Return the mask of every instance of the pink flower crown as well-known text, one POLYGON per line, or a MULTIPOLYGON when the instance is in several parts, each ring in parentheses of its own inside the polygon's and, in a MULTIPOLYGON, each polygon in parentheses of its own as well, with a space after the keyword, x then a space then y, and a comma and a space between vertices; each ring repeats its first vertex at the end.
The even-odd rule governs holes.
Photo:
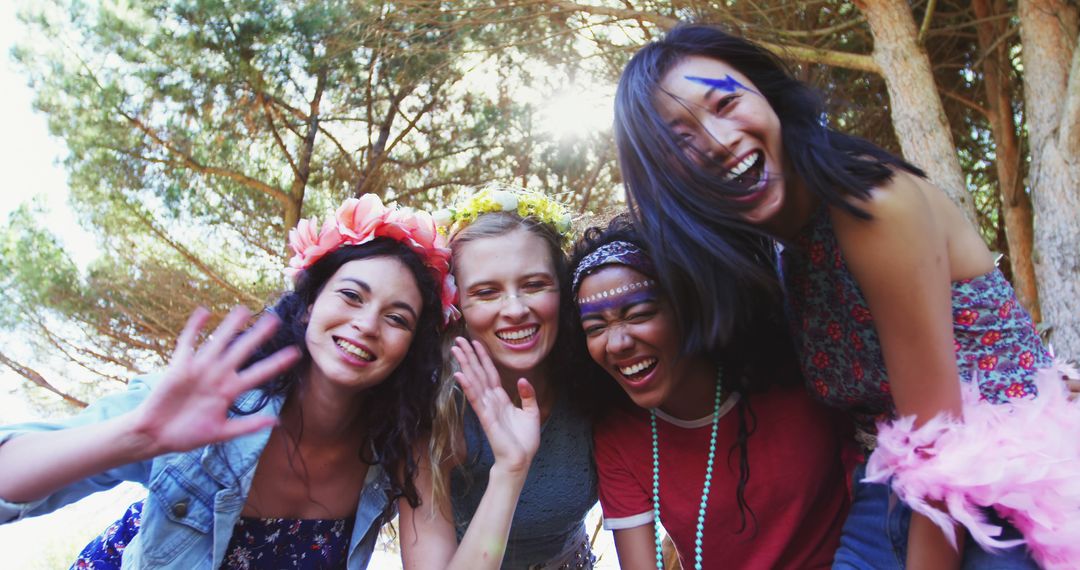
POLYGON ((440 298, 443 310, 443 325, 447 324, 461 315, 456 308, 457 290, 450 268, 451 251, 446 246, 446 238, 437 232, 435 224, 429 212, 385 206, 377 195, 366 194, 358 199, 352 198, 345 200, 332 218, 327 220, 320 228, 315 218, 301 219, 289 233, 289 245, 295 254, 290 260, 285 275, 295 283, 298 275, 327 254, 341 247, 366 243, 378 237, 387 237, 403 243, 416 252, 440 285, 440 298))

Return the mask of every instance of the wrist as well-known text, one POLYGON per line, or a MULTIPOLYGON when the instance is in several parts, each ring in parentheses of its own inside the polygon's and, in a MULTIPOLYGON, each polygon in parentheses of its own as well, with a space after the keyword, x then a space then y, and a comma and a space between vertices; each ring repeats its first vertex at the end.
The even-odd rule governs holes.
POLYGON ((489 474, 489 479, 493 481, 519 482, 523 485, 531 465, 531 457, 523 457, 512 460, 510 459, 497 459, 491 468, 489 474))
POLYGON ((139 408, 126 414, 116 417, 109 421, 115 422, 116 434, 113 440, 120 451, 132 461, 136 461, 154 457, 170 452, 161 445, 159 439, 156 435, 156 429, 152 419, 139 408))

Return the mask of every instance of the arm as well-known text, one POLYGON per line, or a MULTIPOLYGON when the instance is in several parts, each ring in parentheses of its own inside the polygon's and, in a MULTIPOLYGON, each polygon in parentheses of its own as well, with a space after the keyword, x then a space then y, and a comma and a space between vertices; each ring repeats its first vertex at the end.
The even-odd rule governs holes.
MULTIPOLYGON (((838 242, 850 270, 865 295, 881 344, 892 396, 898 413, 903 416, 914 415, 918 426, 942 412, 961 417, 960 384, 953 346, 950 270, 947 235, 924 192, 935 191, 910 174, 897 173, 889 184, 873 191, 871 198, 857 204, 874 217, 871 221, 860 220, 838 209, 832 209, 831 215, 838 242)), ((959 555, 949 544, 943 533, 924 517, 916 513, 912 518, 909 534, 908 563, 911 568, 954 568, 959 566, 959 555)))
POLYGON ((418 509, 412 509, 405 501, 401 502, 402 559, 404 568, 498 569, 501 565, 514 512, 532 460, 539 446, 540 432, 540 414, 532 386, 524 379, 517 381, 523 407, 516 408, 502 387, 498 373, 480 342, 469 343, 460 337, 451 351, 462 368, 455 376, 477 416, 492 448, 496 460, 490 471, 488 485, 461 543, 457 545, 453 522, 446 518, 450 511, 448 504, 436 504, 431 500, 432 472, 427 453, 422 452, 417 484, 423 502, 418 509))
POLYGON ((620 567, 624 570, 656 570, 656 561, 655 528, 653 522, 645 525, 613 531, 615 545, 619 560, 620 567))
POLYGON ((192 315, 180 336, 169 367, 154 390, 133 410, 110 419, 63 430, 21 434, 0 444, 0 496, 9 501, 21 503, 39 501, 71 484, 114 468, 149 459, 165 453, 186 451, 270 427, 275 419, 259 416, 227 419, 228 408, 239 394, 282 372, 294 363, 299 353, 294 348, 286 349, 241 371, 240 367, 255 348, 272 334, 278 323, 273 317, 264 317, 249 331, 230 343, 249 315, 245 309, 231 312, 215 332, 214 338, 196 350, 196 337, 210 314, 203 309, 192 315))

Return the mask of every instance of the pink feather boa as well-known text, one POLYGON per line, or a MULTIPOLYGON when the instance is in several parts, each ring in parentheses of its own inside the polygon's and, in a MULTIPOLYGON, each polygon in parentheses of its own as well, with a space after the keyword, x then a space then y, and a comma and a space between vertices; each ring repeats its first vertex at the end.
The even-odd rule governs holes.
POLYGON ((877 447, 869 459, 864 481, 879 483, 890 482, 899 499, 940 526, 956 547, 954 524, 964 525, 976 541, 987 550, 1026 544, 1035 561, 1048 569, 1080 567, 1080 401, 1070 401, 1064 378, 1078 378, 1077 370, 1059 361, 1035 375, 1038 397, 994 405, 980 399, 975 382, 963 384, 963 422, 942 414, 915 430, 913 416, 878 425, 877 447), (980 508, 992 507, 1023 534, 1022 541, 996 540, 1001 528, 987 523, 980 508), (928 504, 932 501, 944 506, 944 511, 928 504))

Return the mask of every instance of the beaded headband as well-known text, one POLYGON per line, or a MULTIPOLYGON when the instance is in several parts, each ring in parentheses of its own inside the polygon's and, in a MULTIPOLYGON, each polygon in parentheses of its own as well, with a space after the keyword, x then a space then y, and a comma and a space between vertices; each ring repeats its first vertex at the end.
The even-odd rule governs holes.
POLYGON ((439 284, 444 325, 461 315, 454 306, 457 296, 457 290, 450 269, 451 254, 444 237, 438 233, 431 215, 424 211, 384 206, 377 195, 366 194, 358 199, 352 198, 345 200, 335 213, 320 227, 315 218, 301 219, 289 233, 289 245, 294 253, 284 273, 295 283, 301 273, 327 254, 346 246, 364 244, 378 237, 386 237, 404 244, 417 254, 439 284))
POLYGON ((569 233, 571 225, 571 216, 566 206, 544 194, 515 187, 499 185, 490 185, 477 191, 451 208, 437 210, 431 214, 441 234, 451 235, 472 223, 483 214, 497 212, 513 212, 523 218, 531 217, 550 225, 565 239, 569 233))
MULTIPOLYGON (((625 265, 647 276, 652 277, 656 276, 656 270, 651 259, 641 248, 629 242, 619 240, 605 244, 584 257, 573 272, 572 285, 572 291, 576 294, 583 279, 590 274, 607 265, 625 265)), ((639 288, 655 284, 653 278, 649 280, 630 284, 639 288)), ((593 300, 594 295, 580 301, 593 300)), ((605 291, 608 295, 613 294, 609 291, 605 291)))

